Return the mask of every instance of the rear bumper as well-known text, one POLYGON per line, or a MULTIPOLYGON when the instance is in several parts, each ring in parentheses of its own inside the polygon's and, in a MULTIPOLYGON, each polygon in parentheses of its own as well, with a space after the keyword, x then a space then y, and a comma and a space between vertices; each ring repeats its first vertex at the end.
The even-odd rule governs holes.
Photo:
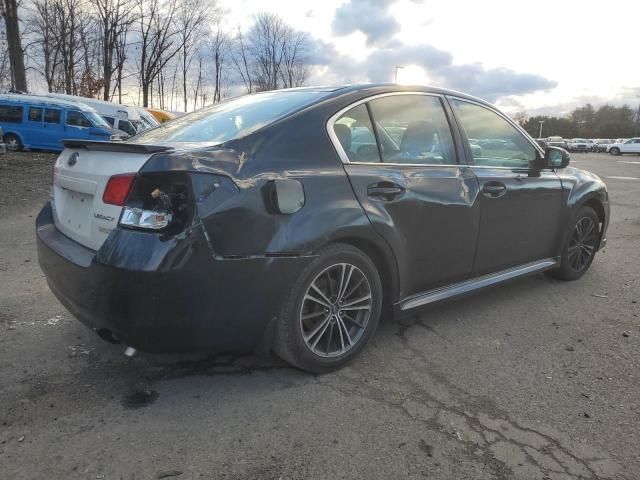
POLYGON ((258 256, 239 259, 219 259, 215 257, 205 237, 199 227, 180 238, 163 239, 156 234, 115 229, 98 252, 90 250, 60 233, 54 225, 48 202, 38 216, 36 223, 38 258, 51 290, 65 307, 80 321, 94 330, 111 334, 124 344, 151 353, 180 353, 202 351, 247 352, 254 350, 261 344, 271 319, 275 317, 292 283, 311 258, 303 256, 279 257, 258 256))

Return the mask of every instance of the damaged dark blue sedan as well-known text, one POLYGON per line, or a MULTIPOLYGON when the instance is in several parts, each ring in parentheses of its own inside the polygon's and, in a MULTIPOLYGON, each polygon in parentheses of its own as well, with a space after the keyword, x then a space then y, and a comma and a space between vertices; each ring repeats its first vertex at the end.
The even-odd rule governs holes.
POLYGON ((72 314, 105 339, 147 352, 239 351, 272 350, 289 363, 311 372, 331 371, 356 356, 372 338, 383 311, 396 314, 535 272, 545 271, 558 278, 570 280, 582 277, 605 242, 610 209, 606 187, 595 174, 570 167, 567 152, 551 147, 543 149, 507 116, 477 98, 442 89, 388 85, 363 85, 338 88, 305 88, 262 93, 236 98, 179 118, 122 143, 68 141, 56 164, 51 198, 37 218, 38 258, 52 291, 72 314))

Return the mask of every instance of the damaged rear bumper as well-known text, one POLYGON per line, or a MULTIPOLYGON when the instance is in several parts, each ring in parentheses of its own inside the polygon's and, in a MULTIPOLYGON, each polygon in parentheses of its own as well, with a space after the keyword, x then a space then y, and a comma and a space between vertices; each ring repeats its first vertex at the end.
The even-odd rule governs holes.
POLYGON ((181 353, 201 351, 246 352, 255 350, 264 339, 269 323, 276 315, 291 285, 311 258, 304 256, 255 256, 232 259, 216 257, 200 227, 194 228, 180 237, 164 238, 157 234, 115 229, 98 252, 90 250, 60 233, 53 221, 51 207, 47 202, 36 220, 38 258, 51 290, 65 307, 84 324, 107 337, 112 336, 122 343, 143 351, 155 353, 181 353))

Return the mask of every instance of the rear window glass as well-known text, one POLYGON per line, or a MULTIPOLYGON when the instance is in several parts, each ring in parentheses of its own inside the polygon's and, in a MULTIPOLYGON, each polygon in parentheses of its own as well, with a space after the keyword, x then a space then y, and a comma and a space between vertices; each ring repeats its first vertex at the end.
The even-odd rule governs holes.
POLYGON ((177 119, 151 130, 142 133, 134 138, 132 143, 177 142, 213 143, 218 144, 247 135, 265 126, 286 115, 315 102, 328 93, 317 91, 299 91, 290 91, 267 92, 243 96, 182 116, 177 119))
POLYGON ((0 122, 15 123, 21 123, 22 120, 23 108, 24 107, 20 106, 0 105, 0 122))

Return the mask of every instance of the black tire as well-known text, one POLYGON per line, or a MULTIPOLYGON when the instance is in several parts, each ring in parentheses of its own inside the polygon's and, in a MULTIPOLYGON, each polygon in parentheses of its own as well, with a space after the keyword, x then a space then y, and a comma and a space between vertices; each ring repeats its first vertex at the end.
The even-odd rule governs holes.
POLYGON ((610 154, 617 156, 617 155, 621 155, 621 153, 620 149, 616 147, 612 147, 610 150, 610 154))
POLYGON ((6 133, 3 138, 8 151, 21 151, 23 147, 19 137, 15 134, 11 133, 6 133))
POLYGON ((562 280, 569 281, 576 280, 586 273, 594 259, 600 240, 600 221, 595 211, 591 208, 586 206, 581 208, 567 230, 563 244, 560 266, 548 272, 552 277, 562 280), (578 233, 578 229, 585 232, 585 237, 577 242, 578 233), (576 255, 581 255, 578 263, 576 255), (588 232, 589 227, 593 229, 588 232))
POLYGON ((356 356, 366 345, 374 334, 380 319, 382 307, 382 287, 377 268, 368 256, 355 247, 344 244, 333 244, 321 250, 318 255, 302 272, 293 286, 278 316, 273 347, 276 354, 285 361, 303 370, 313 373, 326 373, 340 368, 356 356), (371 292, 369 305, 358 302, 351 303, 354 296, 364 299, 367 291, 371 292), (349 343, 347 351, 332 352, 333 345, 344 350, 345 343, 349 343), (326 348, 326 356, 312 349, 326 348), (320 298, 319 289, 331 293, 320 298), (323 301, 318 302, 310 296, 309 291, 323 301), (347 299, 344 304, 338 305, 338 299, 347 299), (340 336, 333 338, 334 327, 340 336), (322 298, 330 300, 329 309, 322 298), (339 285, 347 285, 344 289, 339 285))

